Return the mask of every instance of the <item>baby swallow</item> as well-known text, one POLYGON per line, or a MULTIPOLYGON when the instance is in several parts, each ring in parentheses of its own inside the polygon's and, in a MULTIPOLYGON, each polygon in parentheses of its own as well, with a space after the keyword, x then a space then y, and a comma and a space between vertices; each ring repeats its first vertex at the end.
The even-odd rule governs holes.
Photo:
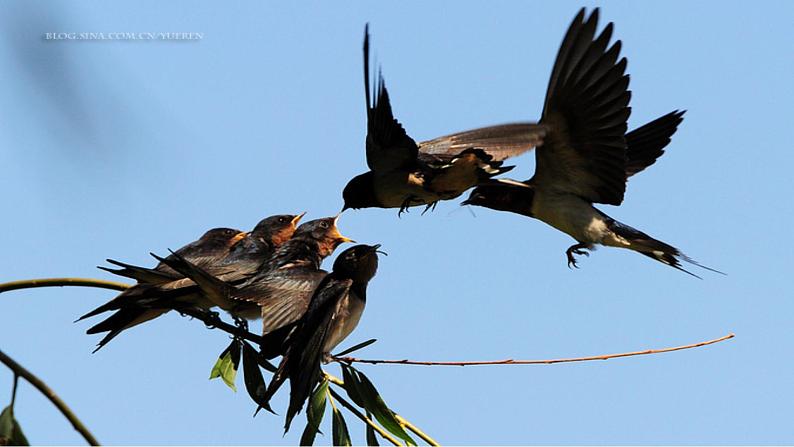
POLYGON ((369 56, 369 33, 365 28, 364 51, 364 75, 367 112, 366 160, 370 170, 350 180, 343 190, 344 209, 375 207, 400 209, 398 215, 411 206, 426 205, 425 212, 439 201, 457 197, 472 186, 502 182, 492 177, 511 170, 513 166, 503 166, 503 160, 530 150, 539 142, 545 132, 543 128, 533 123, 518 123, 494 126, 457 133, 417 144, 393 116, 387 89, 379 71, 374 92, 370 91, 369 56), (374 93, 374 102, 370 97, 374 93))
MULTIPOLYGON (((169 265, 195 281, 212 301, 233 301, 253 312, 251 306, 255 305, 257 314, 263 318, 263 333, 265 340, 260 350, 267 359, 282 354, 282 344, 291 327, 306 311, 313 292, 327 274, 320 266, 323 259, 331 254, 343 242, 354 242, 340 233, 336 225, 338 217, 312 220, 301 225, 290 240, 281 246, 268 261, 263 264, 257 273, 241 284, 232 284, 177 256, 177 262, 167 261, 169 265)), ((254 315, 245 315, 250 319, 254 315)))
POLYGON ((290 401, 286 417, 285 432, 289 430, 292 419, 300 410, 321 376, 320 365, 324 358, 355 329, 359 322, 366 303, 366 291, 368 283, 375 275, 378 265, 377 253, 380 245, 357 245, 342 252, 334 262, 333 271, 324 278, 312 295, 307 309, 300 319, 293 325, 284 343, 283 357, 266 392, 265 399, 269 400, 288 377, 290 381, 290 401))
MULTIPOLYGON (((125 329, 155 318, 178 306, 191 305, 206 309, 223 304, 210 301, 193 282, 166 265, 177 258, 185 259, 228 281, 240 281, 255 273, 264 261, 272 255, 273 251, 290 237, 303 214, 271 216, 259 222, 253 231, 246 233, 237 232, 229 237, 225 246, 217 241, 230 233, 227 229, 215 229, 208 232, 200 239, 178 250, 153 269, 148 269, 110 261, 124 267, 121 271, 107 270, 137 279, 139 283, 123 292, 111 301, 80 317, 77 321, 108 311, 116 311, 109 317, 88 330, 89 334, 108 332, 98 345, 98 350, 125 329), (169 275, 170 279, 163 277, 155 280, 151 272, 169 275), (207 246, 216 247, 214 258, 210 256, 211 251, 207 246)), ((258 312, 258 307, 251 305, 253 309, 258 312)))
POLYGON ((615 220, 593 207, 593 203, 618 205, 622 203, 628 177, 640 171, 655 161, 681 121, 683 112, 673 112, 626 135, 630 106, 629 76, 625 74, 626 58, 618 59, 621 46, 620 40, 608 47, 613 27, 610 22, 597 38, 598 8, 586 20, 583 8, 571 24, 558 53, 552 72, 540 123, 547 131, 542 143, 536 147, 536 175, 523 183, 524 188, 503 189, 489 186, 476 188, 464 203, 514 212, 536 218, 572 236, 578 242, 566 251, 569 266, 577 266, 573 254, 585 255, 596 244, 630 249, 681 270, 681 260, 699 265, 675 248, 615 220))

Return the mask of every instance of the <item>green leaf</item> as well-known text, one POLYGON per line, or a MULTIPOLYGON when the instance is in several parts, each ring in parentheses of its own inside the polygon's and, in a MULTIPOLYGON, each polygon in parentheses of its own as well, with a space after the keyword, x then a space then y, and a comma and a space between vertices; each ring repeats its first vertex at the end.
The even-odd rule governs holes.
POLYGON ((348 380, 353 380, 353 386, 359 394, 364 408, 373 414, 378 421, 384 428, 410 445, 417 445, 415 441, 411 438, 395 418, 393 413, 388 407, 370 380, 361 372, 349 366, 350 371, 348 380))
POLYGON ((318 384, 311 397, 306 410, 307 424, 301 437, 300 445, 305 446, 312 445, 317 434, 323 418, 326 406, 327 396, 327 391, 329 384, 328 380, 324 380, 318 384))
POLYGON ((344 419, 341 413, 338 409, 334 408, 333 411, 332 430, 333 434, 333 446, 350 446, 352 445, 347 427, 344 419))
MULTIPOLYGON (((366 441, 368 446, 379 446, 379 444, 375 432, 374 428, 369 424, 365 424, 366 428, 366 441)), ((372 420, 372 416, 370 412, 366 410, 366 415, 368 419, 372 420)))
POLYGON ((11 445, 28 446, 29 442, 22 431, 18 422, 13 415, 13 409, 9 406, 4 409, 0 414, 0 445, 11 445))
POLYGON ((272 412, 268 401, 265 397, 266 393, 266 384, 260 369, 259 370, 258 353, 248 342, 242 342, 242 354, 244 377, 244 382, 248 393, 252 400, 260 407, 272 412))
POLYGON ((345 390, 353 402, 358 406, 364 408, 365 406, 365 402, 358 385, 359 385, 359 381, 353 377, 352 367, 342 364, 343 381, 345 390))
POLYGON ((334 357, 341 357, 361 349, 370 345, 376 342, 378 340, 374 339, 370 339, 366 341, 365 341, 334 355, 334 357))
POLYGON ((0 415, 0 445, 7 445, 10 441, 13 435, 14 422, 13 411, 11 406, 4 408, 0 415))
POLYGON ((212 379, 220 377, 226 385, 236 392, 235 378, 240 361, 241 350, 242 344, 238 339, 234 339, 231 343, 220 355, 218 360, 213 367, 209 378, 212 379))

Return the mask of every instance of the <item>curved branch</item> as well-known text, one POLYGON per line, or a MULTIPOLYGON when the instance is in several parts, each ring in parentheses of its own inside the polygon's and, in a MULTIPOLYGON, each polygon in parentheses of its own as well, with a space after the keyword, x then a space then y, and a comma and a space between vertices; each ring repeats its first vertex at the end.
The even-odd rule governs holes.
POLYGON ((46 279, 38 279, 24 280, 2 283, 0 283, 0 293, 22 289, 46 287, 56 287, 71 286, 92 287, 123 291, 131 286, 127 284, 118 282, 84 278, 48 278, 46 279))
POLYGON ((2 362, 18 376, 23 378, 41 392, 55 406, 90 445, 95 446, 101 445, 96 439, 65 403, 42 381, 0 350, 0 362, 2 362))
POLYGON ((715 339, 681 346, 658 349, 651 349, 639 351, 583 357, 540 360, 518 360, 510 359, 487 361, 416 361, 404 359, 402 360, 384 360, 362 359, 351 357, 343 357, 332 359, 335 361, 348 364, 357 363, 374 364, 372 365, 383 364, 414 365, 427 366, 471 366, 494 365, 518 365, 547 364, 581 362, 635 356, 656 354, 691 349, 721 342, 736 337, 731 333, 722 337, 715 339))
MULTIPOLYGON (((16 290, 34 288, 72 286, 101 288, 122 291, 128 289, 132 285, 124 283, 87 278, 47 278, 45 279, 39 279, 23 280, 4 283, 0 283, 0 293, 16 290)), ((262 342, 262 337, 245 330, 239 327, 224 322, 217 313, 205 311, 199 309, 187 308, 172 308, 179 313, 192 317, 204 322, 206 326, 219 329, 230 334, 253 342, 259 344, 262 342)))

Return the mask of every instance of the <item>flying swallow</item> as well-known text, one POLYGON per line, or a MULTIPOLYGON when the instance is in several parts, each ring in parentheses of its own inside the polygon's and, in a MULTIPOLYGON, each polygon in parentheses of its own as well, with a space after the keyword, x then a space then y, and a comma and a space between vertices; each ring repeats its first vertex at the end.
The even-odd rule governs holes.
POLYGON ((321 375, 320 365, 326 356, 355 329, 359 322, 366 303, 366 291, 368 283, 375 275, 378 265, 378 250, 380 245, 357 245, 342 252, 334 262, 333 271, 324 278, 312 295, 307 309, 301 318, 294 324, 284 342, 285 346, 282 359, 276 372, 265 393, 265 400, 269 400, 288 377, 290 381, 290 401, 286 416, 285 432, 289 430, 292 419, 301 409, 321 375))
POLYGON ((477 187, 463 203, 510 211, 536 218, 573 237, 578 242, 566 251, 569 267, 577 265, 573 254, 584 255, 596 244, 630 249, 690 274, 681 267, 681 260, 701 266, 676 248, 615 220, 593 207, 593 202, 619 206, 623 200, 628 177, 650 165, 660 156, 682 118, 682 112, 673 112, 626 135, 630 106, 629 76, 625 73, 626 58, 618 59, 621 47, 620 40, 608 47, 613 28, 612 22, 596 37, 599 9, 595 9, 586 20, 584 7, 572 22, 559 50, 552 72, 540 124, 548 130, 542 142, 536 147, 536 174, 519 190, 515 187, 506 195, 501 188, 477 187))
POLYGON ((344 209, 375 207, 400 209, 398 215, 412 206, 425 205, 425 212, 441 200, 452 199, 459 196, 468 189, 477 185, 502 182, 494 176, 510 171, 514 166, 503 166, 503 161, 510 157, 522 154, 537 145, 545 132, 542 127, 532 123, 516 123, 487 127, 453 134, 416 144, 393 115, 388 92, 380 71, 373 92, 370 88, 369 57, 369 35, 367 26, 364 41, 364 74, 367 117, 366 158, 370 170, 351 179, 343 190, 344 209))
MULTIPOLYGON (((139 283, 123 292, 111 301, 80 317, 77 321, 108 311, 116 311, 109 317, 87 330, 89 334, 109 332, 98 344, 99 349, 124 330, 164 314, 177 305, 192 305, 207 309, 226 304, 210 301, 195 283, 169 267, 167 263, 176 258, 185 259, 228 281, 239 281, 255 273, 264 261, 271 256, 275 249, 289 239, 303 214, 272 216, 262 220, 250 233, 237 233, 229 237, 224 249, 217 248, 215 257, 208 256, 212 251, 200 243, 204 238, 210 246, 225 246, 216 241, 229 233, 228 229, 216 229, 208 231, 202 238, 178 250, 174 254, 163 260, 153 270, 116 262, 112 262, 123 267, 119 274, 137 279, 139 283), (140 272, 156 272, 169 275, 170 279, 161 278, 155 281, 140 272)), ((234 307, 244 314, 247 309, 235 302, 234 307)), ((258 315, 258 307, 251 305, 252 310, 258 315)), ((105 269, 115 273, 115 270, 105 269)))
POLYGON ((339 216, 305 222, 298 228, 292 238, 280 247, 261 267, 257 273, 241 284, 233 284, 175 255, 176 260, 166 260, 168 265, 195 281, 210 300, 235 302, 249 310, 254 304, 263 321, 263 335, 265 342, 261 348, 262 355, 270 359, 282 354, 282 344, 292 326, 306 311, 313 292, 328 273, 320 267, 322 260, 331 254, 343 242, 354 242, 340 233, 336 225, 339 216))

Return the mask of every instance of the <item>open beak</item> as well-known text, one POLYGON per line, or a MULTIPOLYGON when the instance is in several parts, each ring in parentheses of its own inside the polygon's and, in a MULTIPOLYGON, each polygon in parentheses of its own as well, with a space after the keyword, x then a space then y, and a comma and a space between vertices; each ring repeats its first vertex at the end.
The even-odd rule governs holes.
POLYGON ((301 219, 306 213, 305 210, 304 212, 300 214, 295 216, 292 220, 291 223, 293 226, 297 226, 298 223, 301 219))
POLYGON ((333 221, 333 226, 330 231, 330 236, 336 240, 341 242, 339 243, 346 242, 355 243, 355 241, 342 235, 339 231, 337 226, 337 222, 339 218, 339 215, 336 215, 333 221))

